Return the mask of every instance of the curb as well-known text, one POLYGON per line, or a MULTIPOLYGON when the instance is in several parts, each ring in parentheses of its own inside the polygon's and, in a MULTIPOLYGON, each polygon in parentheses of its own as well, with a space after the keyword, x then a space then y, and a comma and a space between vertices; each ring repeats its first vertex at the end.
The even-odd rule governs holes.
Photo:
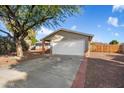
POLYGON ((87 59, 85 55, 84 58, 84 59, 81 63, 78 71, 72 84, 71 88, 84 88, 85 80, 86 73, 87 65, 87 59))

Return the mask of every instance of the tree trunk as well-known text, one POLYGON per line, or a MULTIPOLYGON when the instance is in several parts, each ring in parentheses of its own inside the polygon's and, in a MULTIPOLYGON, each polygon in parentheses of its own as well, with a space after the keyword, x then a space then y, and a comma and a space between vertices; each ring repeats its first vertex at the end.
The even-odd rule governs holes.
POLYGON ((16 48, 17 56, 21 58, 24 56, 23 53, 22 45, 20 40, 17 39, 16 42, 16 48))

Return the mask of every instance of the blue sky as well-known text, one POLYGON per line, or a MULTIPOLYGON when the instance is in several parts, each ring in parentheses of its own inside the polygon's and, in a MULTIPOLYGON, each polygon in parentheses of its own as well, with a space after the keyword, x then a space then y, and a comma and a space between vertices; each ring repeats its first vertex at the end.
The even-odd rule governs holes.
POLYGON ((45 27, 41 27, 42 31, 40 30, 39 30, 37 35, 37 39, 40 39, 49 34, 57 29, 64 28, 70 29, 81 32, 92 34, 94 34, 94 36, 93 41, 100 42, 109 42, 114 39, 115 39, 122 43, 123 42, 124 42, 124 10, 124 6, 106 6, 100 5, 102 6, 95 5, 97 6, 94 5, 90 6, 83 6, 80 14, 72 17, 67 18, 65 22, 55 29, 50 29, 45 27))
MULTIPOLYGON (((83 32, 91 34, 95 34, 94 35, 93 41, 100 42, 107 42, 107 43, 114 39, 117 40, 122 43, 123 41, 124 43, 124 37, 123 39, 124 31, 124 6, 102 6, 98 5, 94 6, 95 5, 91 6, 85 6, 81 9, 81 13, 78 15, 68 18, 65 23, 64 23, 60 25, 62 26, 55 29, 64 28, 71 29, 76 31, 83 32)), ((43 33, 41 33, 36 37, 38 38, 42 37, 50 33, 53 30, 48 29, 44 27, 43 26, 43 30, 47 29, 47 33, 45 30, 43 35, 43 33)))

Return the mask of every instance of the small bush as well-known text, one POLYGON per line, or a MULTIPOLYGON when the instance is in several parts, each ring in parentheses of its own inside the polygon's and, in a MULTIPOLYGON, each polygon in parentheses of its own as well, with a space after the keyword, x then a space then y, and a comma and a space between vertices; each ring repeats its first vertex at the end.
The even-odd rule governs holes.
POLYGON ((118 44, 120 43, 116 40, 112 40, 109 44, 118 44))

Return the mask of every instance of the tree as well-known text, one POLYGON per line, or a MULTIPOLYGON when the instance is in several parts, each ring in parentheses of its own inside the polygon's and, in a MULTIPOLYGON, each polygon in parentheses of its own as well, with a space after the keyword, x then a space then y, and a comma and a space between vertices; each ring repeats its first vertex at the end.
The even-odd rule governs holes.
POLYGON ((34 45, 38 40, 36 38, 36 31, 35 31, 31 29, 28 33, 27 37, 25 38, 26 44, 27 42, 29 46, 34 45))
MULTIPOLYGON (((15 41, 16 45, 17 56, 22 57, 23 57, 23 51, 21 41, 27 36, 31 29, 35 30, 41 26, 54 27, 58 26, 65 21, 66 18, 73 15, 77 13, 79 13, 80 6, 55 6, 47 5, 49 6, 29 5, 18 6, 10 5, 6 5, 2 6, 1 4, 0 9, 0 18, 5 24, 7 28, 10 32, 10 33, 5 32, 9 35, 9 36, 13 37, 14 41, 15 41), (12 36, 11 35, 12 33, 12 36)), ((4 32, 6 31, 2 31, 4 32)))
POLYGON ((116 40, 112 40, 109 44, 118 44, 120 43, 116 40))
POLYGON ((12 41, 10 37, 6 36, 1 36, 0 34, 0 55, 3 54, 5 54, 15 51, 15 45, 13 41, 12 41))

